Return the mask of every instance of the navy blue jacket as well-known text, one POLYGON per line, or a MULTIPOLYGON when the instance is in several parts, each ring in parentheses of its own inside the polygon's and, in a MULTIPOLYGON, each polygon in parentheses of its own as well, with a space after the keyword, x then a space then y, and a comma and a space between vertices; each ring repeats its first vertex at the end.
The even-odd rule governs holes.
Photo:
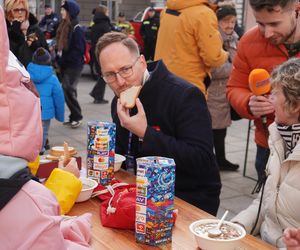
MULTIPOLYGON (((132 139, 131 153, 134 157, 151 156, 160 156, 174 158, 176 165, 176 177, 175 188, 176 196, 212 214, 216 215, 219 204, 219 197, 221 186, 220 178, 213 150, 213 139, 210 116, 207 107, 205 97, 198 88, 192 85, 168 71, 162 60, 149 65, 150 77, 143 87, 139 96, 144 108, 146 114, 148 125, 143 142, 139 142, 138 138, 134 135, 132 139)), ((128 143, 129 131, 121 127, 117 114, 116 107, 116 102, 117 98, 115 97, 112 103, 112 117, 117 126, 116 152, 125 155, 128 150, 128 143)), ((132 115, 137 112, 136 108, 133 108, 132 115)))
POLYGON ((82 29, 79 25, 80 24, 76 24, 73 28, 72 32, 69 37, 68 47, 69 48, 62 51, 62 55, 59 61, 59 63, 62 69, 71 68, 77 68, 79 69, 83 67, 84 63, 84 59, 85 49, 86 43, 83 30, 82 29))
POLYGON ((60 65, 62 70, 68 68, 77 69, 81 69, 84 64, 84 59, 86 44, 84 33, 80 26, 77 18, 80 12, 80 8, 77 2, 73 0, 66 0, 62 6, 66 6, 65 7, 70 15, 72 27, 72 29, 68 37, 68 48, 63 50, 61 58, 58 61, 60 65))

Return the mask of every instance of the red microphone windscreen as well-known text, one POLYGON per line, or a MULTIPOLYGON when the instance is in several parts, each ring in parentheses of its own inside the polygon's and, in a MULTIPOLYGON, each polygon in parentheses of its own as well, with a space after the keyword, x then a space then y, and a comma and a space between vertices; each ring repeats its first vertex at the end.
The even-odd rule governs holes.
POLYGON ((248 78, 249 82, 249 87, 253 94, 257 96, 262 95, 269 93, 271 89, 270 76, 268 72, 264 69, 253 69, 250 73, 248 78))

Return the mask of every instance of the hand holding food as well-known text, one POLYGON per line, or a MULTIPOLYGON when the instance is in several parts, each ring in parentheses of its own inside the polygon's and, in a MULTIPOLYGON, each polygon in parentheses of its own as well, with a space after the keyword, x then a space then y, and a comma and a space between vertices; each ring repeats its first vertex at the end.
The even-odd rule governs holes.
POLYGON ((139 99, 138 97, 136 100, 137 112, 138 110, 137 114, 130 116, 129 109, 122 105, 121 101, 119 98, 117 105, 117 111, 121 126, 132 132, 134 134, 140 138, 143 139, 147 128, 147 120, 145 112, 142 104, 139 99))
POLYGON ((136 100, 139 95, 140 91, 142 87, 143 86, 132 86, 132 87, 120 93, 120 98, 122 105, 129 109, 134 107, 136 103, 136 100))

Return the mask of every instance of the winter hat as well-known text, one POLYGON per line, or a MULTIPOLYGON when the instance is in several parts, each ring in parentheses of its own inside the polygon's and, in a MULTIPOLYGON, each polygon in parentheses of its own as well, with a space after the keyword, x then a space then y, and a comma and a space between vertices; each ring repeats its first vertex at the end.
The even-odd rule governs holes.
POLYGON ((32 58, 32 62, 36 64, 43 65, 51 65, 51 57, 48 51, 42 47, 39 47, 34 53, 32 58))
POLYGON ((75 19, 79 14, 80 12, 80 8, 77 2, 73 0, 66 0, 62 3, 61 8, 64 8, 69 14, 71 18, 71 19, 75 19))
POLYGON ((119 12, 119 15, 117 16, 121 17, 125 17, 125 13, 123 12, 119 12))
POLYGON ((225 5, 217 9, 216 13, 218 21, 219 21, 228 16, 237 16, 237 14, 235 8, 230 5, 225 5))

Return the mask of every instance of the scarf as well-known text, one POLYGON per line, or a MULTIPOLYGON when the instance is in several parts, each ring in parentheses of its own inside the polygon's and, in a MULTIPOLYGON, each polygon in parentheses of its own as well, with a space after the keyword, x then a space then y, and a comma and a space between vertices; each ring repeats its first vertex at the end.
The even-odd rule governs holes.
POLYGON ((20 170, 13 175, 8 179, 4 179, 0 178, 0 210, 17 194, 24 184, 31 180, 33 176, 32 176, 30 171, 27 167, 20 170))
POLYGON ((287 126, 288 125, 283 125, 277 124, 277 128, 279 132, 285 143, 286 149, 285 154, 285 158, 287 158, 289 154, 293 152, 293 150, 297 144, 300 138, 300 122, 299 124, 295 124, 287 126))

